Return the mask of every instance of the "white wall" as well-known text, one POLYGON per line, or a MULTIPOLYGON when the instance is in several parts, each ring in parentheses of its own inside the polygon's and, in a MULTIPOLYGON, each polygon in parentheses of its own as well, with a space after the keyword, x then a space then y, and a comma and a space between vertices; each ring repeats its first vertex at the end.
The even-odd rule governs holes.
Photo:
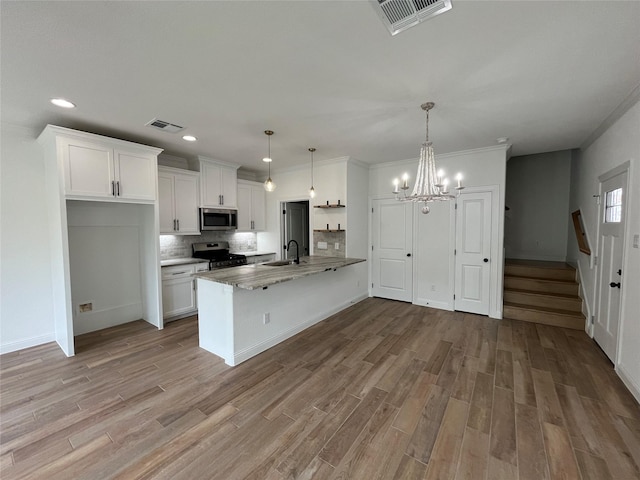
MULTIPOLYGON (((346 212, 348 228, 346 234, 346 256, 356 258, 367 258, 369 250, 368 245, 369 217, 370 219, 368 204, 369 172, 369 167, 363 164, 357 162, 349 161, 347 165, 347 205, 346 212)), ((367 268, 364 266, 360 265, 360 267, 367 268)))
MULTIPOLYGON (((448 202, 440 205, 433 205, 430 213, 426 215, 418 213, 419 205, 414 213, 414 276, 413 297, 416 304, 453 310, 453 297, 454 287, 452 269, 454 258, 453 253, 455 242, 454 216, 451 204, 448 202)), ((505 178, 506 172, 507 146, 500 146, 435 156, 439 168, 443 168, 451 180, 458 171, 464 174, 464 184, 472 187, 498 186, 498 199, 493 206, 493 213, 498 219, 496 237, 498 244, 498 258, 492 260, 490 316, 500 319, 502 315, 502 290, 504 219, 505 178)), ((409 185, 413 185, 417 169, 418 159, 375 165, 370 170, 369 192, 370 198, 392 198, 393 179, 402 176, 406 171, 410 176, 409 185)))
POLYGON ((506 205, 510 208, 505 213, 505 249, 507 258, 553 261, 566 261, 567 239, 566 233, 570 222, 569 200, 571 175, 571 150, 553 152, 512 158, 507 162, 506 189, 506 205))
MULTIPOLYGON (((346 228, 347 221, 346 209, 325 210, 313 208, 313 205, 336 203, 339 199, 344 205, 347 197, 347 157, 323 162, 314 162, 314 186, 317 196, 313 199, 309 198, 308 191, 311 185, 311 178, 310 165, 291 169, 284 171, 272 171, 271 176, 277 187, 275 191, 266 194, 266 232, 258 233, 258 250, 278 252, 280 255, 282 249, 280 235, 281 220, 280 201, 310 200, 310 229, 325 229, 328 222, 335 229, 340 222, 342 228, 346 228)), ((310 252, 315 251, 313 245, 310 252)))
POLYGON ((593 266, 593 257, 597 249, 597 230, 599 208, 593 195, 599 194, 599 176, 630 160, 629 189, 627 199, 626 233, 623 256, 622 301, 620 339, 616 370, 640 402, 640 322, 637 317, 640 310, 640 249, 633 247, 633 236, 640 234, 640 102, 636 102, 632 107, 574 160, 570 210, 580 209, 592 255, 588 256, 579 252, 576 245, 574 232, 569 230, 567 259, 578 266, 581 273, 582 289, 591 312, 595 312, 597 268, 593 266))
POLYGON ((1 137, 0 216, 0 354, 55 340, 52 312, 53 306, 50 260, 50 250, 48 240, 45 189, 45 167, 41 146, 36 142, 34 133, 2 122, 0 133, 1 137))
POLYGON ((152 205, 121 204, 101 202, 67 201, 67 211, 74 336, 137 320, 143 318, 143 281, 145 276, 142 271, 144 262, 141 254, 146 249, 144 231, 144 210, 154 210, 152 205), (83 313, 78 310, 79 303, 93 303, 93 311, 83 313))

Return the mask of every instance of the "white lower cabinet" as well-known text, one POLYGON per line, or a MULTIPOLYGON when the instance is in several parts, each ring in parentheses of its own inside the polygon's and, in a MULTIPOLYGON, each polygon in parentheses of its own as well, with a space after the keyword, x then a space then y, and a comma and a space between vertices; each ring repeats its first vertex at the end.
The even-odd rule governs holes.
POLYGON ((197 301, 196 282, 192 275, 197 272, 208 271, 208 263, 204 263, 180 265, 168 267, 162 267, 162 284, 163 318, 167 321, 171 321, 197 312, 197 301))

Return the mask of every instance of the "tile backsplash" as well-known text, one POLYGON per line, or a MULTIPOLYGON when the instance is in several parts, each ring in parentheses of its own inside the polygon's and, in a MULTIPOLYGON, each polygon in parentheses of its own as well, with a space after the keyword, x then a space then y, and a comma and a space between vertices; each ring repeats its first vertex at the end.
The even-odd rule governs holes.
POLYGON ((313 237, 314 247, 313 254, 319 256, 342 257, 346 257, 345 250, 346 232, 323 232, 313 231, 313 237), (327 249, 318 249, 318 242, 325 242, 327 245, 327 249), (339 249, 335 248, 335 243, 339 243, 339 249))
POLYGON ((200 235, 186 235, 182 236, 172 235, 160 235, 160 248, 161 260, 166 260, 176 258, 192 257, 192 243, 224 241, 229 242, 229 247, 231 252, 250 251, 257 251, 257 233, 245 232, 240 233, 232 232, 204 232, 200 235))

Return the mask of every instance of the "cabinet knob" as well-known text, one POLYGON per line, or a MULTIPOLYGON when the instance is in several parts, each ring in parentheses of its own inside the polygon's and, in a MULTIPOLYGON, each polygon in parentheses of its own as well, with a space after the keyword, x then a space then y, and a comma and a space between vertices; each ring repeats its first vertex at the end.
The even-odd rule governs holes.
POLYGON ((488 258, 484 258, 483 261, 484 263, 488 263, 489 261, 489 259, 488 258))
POLYGON ((612 282, 609 284, 611 288, 616 288, 620 289, 621 287, 621 283, 619 282, 612 282))
POLYGON ((411 257, 413 255, 411 253, 407 253, 406 255, 407 257, 411 257))

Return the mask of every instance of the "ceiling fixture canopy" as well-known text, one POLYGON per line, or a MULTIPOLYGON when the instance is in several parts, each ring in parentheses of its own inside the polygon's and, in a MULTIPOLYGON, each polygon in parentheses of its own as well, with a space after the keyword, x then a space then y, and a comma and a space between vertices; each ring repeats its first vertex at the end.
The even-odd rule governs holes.
POLYGON ((272 161, 270 147, 270 142, 271 136, 275 133, 270 130, 265 130, 264 132, 268 137, 268 156, 262 159, 264 162, 268 163, 269 167, 268 172, 268 179, 264 183, 264 187, 267 192, 271 192, 275 190, 276 184, 272 180, 270 174, 270 166, 272 161))
POLYGON ((402 185, 397 177, 393 182, 394 186, 393 192, 397 200, 402 201, 420 202, 424 203, 421 210, 425 214, 429 213, 430 209, 428 203, 435 201, 445 201, 453 199, 457 196, 464 187, 462 185, 462 176, 459 172, 455 178, 457 182, 455 189, 457 195, 452 195, 449 191, 449 180, 445 176, 445 172, 441 169, 436 171, 435 158, 432 143, 429 139, 429 111, 436 105, 432 102, 428 102, 421 105, 421 107, 426 113, 426 139, 421 148, 416 181, 411 195, 407 195, 409 175, 405 173, 402 178, 402 185), (403 190, 404 194, 400 196, 400 190, 403 190))
POLYGON ((308 149, 311 154, 311 187, 309 190, 309 194, 310 198, 315 198, 316 194, 313 184, 313 155, 316 150, 315 148, 311 147, 308 149))

